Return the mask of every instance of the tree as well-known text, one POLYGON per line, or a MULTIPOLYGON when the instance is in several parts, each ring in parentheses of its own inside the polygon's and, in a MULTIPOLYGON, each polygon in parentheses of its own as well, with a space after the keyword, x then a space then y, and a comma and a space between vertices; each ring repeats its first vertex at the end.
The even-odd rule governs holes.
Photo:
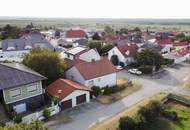
POLYGON ((88 44, 89 48, 94 49, 92 48, 96 48, 96 49, 100 55, 102 54, 102 50, 100 49, 102 49, 102 45, 101 41, 92 40, 91 42, 90 40, 88 44))
POLYGON ((2 32, 1 35, 2 35, 1 37, 4 41, 4 39, 8 39, 9 37, 9 39, 14 38, 19 38, 20 36, 21 31, 22 33, 22 29, 15 26, 12 26, 8 24, 6 25, 2 28, 2 32))
POLYGON ((64 72, 66 68, 66 66, 63 60, 61 60, 57 53, 49 51, 49 50, 37 48, 38 49, 35 49, 31 50, 31 52, 25 56, 23 60, 23 64, 36 71, 48 78, 49 79, 45 81, 45 85, 46 83, 47 85, 52 82, 61 77, 64 77, 64 72))
POLYGON ((107 44, 103 46, 101 50, 102 54, 108 53, 109 49, 110 51, 114 46, 111 44, 107 44))
POLYGON ((143 65, 144 66, 148 65, 149 66, 155 66, 157 71, 161 66, 163 63, 164 59, 162 55, 156 51, 152 49, 142 49, 141 51, 137 53, 136 58, 136 59, 138 63, 143 65))
POLYGON ((111 61, 115 66, 119 64, 119 60, 117 55, 113 55, 111 58, 111 61))
POLYGON ((101 40, 101 38, 97 32, 92 36, 93 41, 94 40, 101 40))
POLYGON ((119 129, 122 130, 137 130, 138 128, 138 126, 136 122, 133 118, 126 116, 127 117, 120 118, 119 123, 119 129))
POLYGON ((109 26, 105 26, 104 31, 109 34, 109 33, 113 33, 114 31, 114 29, 109 26))

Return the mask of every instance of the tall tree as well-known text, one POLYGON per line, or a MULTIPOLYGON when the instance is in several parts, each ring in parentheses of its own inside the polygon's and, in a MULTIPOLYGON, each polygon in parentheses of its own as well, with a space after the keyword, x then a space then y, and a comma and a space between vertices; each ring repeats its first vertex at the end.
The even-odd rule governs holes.
POLYGON ((38 49, 33 49, 30 53, 25 56, 23 60, 23 64, 34 70, 47 77, 49 79, 44 82, 47 84, 49 84, 57 79, 61 77, 64 77, 64 72, 66 68, 66 66, 63 60, 61 60, 57 53, 49 51, 49 50, 37 48, 38 49))

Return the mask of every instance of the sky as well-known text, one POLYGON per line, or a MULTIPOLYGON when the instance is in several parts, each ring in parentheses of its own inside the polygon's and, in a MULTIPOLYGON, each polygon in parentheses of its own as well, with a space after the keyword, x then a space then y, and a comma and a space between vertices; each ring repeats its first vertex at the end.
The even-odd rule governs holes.
POLYGON ((190 0, 1 0, 0 16, 10 16, 33 17, 54 17, 59 18, 57 17, 64 18, 180 18, 190 18, 190 0))

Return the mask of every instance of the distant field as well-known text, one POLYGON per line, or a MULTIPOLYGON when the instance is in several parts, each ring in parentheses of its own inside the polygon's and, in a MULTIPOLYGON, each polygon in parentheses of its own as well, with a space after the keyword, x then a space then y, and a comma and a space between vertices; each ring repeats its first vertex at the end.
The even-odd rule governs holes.
POLYGON ((73 18, 75 19, 69 18, 32 18, 8 17, 0 17, 0 27, 1 27, 7 24, 15 25, 21 27, 23 27, 31 23, 31 22, 37 26, 42 27, 46 27, 44 26, 50 27, 48 26, 64 28, 74 27, 91 28, 99 28, 101 29, 108 25, 116 29, 124 27, 129 28, 139 27, 143 29, 149 28, 154 29, 162 30, 181 31, 190 31, 190 19, 81 19, 73 18))

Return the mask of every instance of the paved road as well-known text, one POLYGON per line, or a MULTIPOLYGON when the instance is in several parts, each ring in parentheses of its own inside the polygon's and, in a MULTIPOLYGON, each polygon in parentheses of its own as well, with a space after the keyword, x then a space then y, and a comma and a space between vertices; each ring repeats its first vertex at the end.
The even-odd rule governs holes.
POLYGON ((51 127, 52 130, 86 130, 88 127, 96 122, 101 121, 125 109, 148 97, 149 97, 163 90, 169 90, 175 93, 185 94, 186 95, 190 95, 190 92, 188 92, 183 90, 179 87, 183 82, 189 78, 187 75, 190 75, 190 65, 186 64, 182 63, 184 64, 177 65, 174 67, 165 69, 165 71, 158 74, 152 77, 146 76, 137 76, 129 74, 124 71, 118 72, 118 76, 123 76, 128 78, 132 80, 135 80, 143 84, 143 88, 137 92, 134 93, 126 97, 121 100, 109 105, 103 105, 96 102, 92 102, 88 104, 81 106, 75 110, 73 110, 67 113, 73 118, 73 121, 69 123, 65 124, 61 124, 56 126, 51 127))

